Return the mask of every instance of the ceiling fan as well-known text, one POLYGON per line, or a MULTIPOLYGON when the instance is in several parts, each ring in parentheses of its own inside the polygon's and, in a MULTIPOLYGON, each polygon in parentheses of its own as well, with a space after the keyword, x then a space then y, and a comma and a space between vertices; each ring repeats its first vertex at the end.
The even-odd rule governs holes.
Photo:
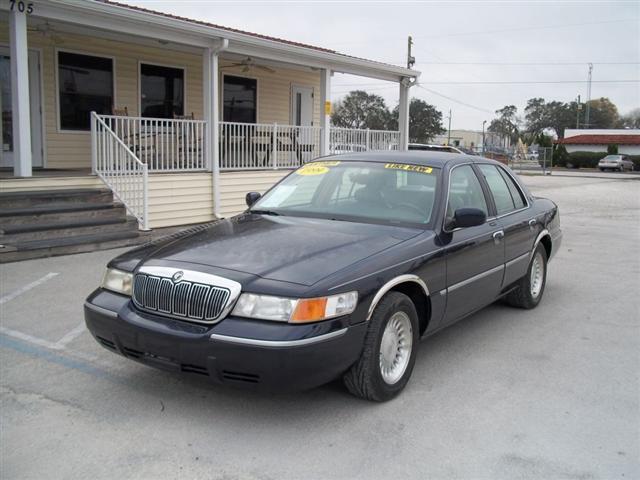
POLYGON ((256 64, 254 60, 250 57, 246 57, 246 58, 238 62, 223 66, 221 69, 225 69, 238 67, 242 67, 242 72, 244 73, 249 72, 253 68, 265 71, 269 73, 276 73, 276 71, 272 68, 264 65, 256 64))

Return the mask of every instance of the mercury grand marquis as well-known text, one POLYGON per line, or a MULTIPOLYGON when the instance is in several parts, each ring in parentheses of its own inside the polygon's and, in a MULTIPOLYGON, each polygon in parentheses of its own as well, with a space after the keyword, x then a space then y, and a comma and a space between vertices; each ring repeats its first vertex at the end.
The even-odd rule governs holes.
POLYGON ((190 229, 134 249, 109 262, 102 284, 85 302, 86 325, 99 344, 110 350, 150 366, 207 377, 214 382, 274 390, 309 389, 341 377, 350 393, 376 402, 391 399, 405 387, 413 371, 418 341, 500 299, 517 308, 536 308, 544 293, 548 262, 559 249, 561 238, 558 207, 550 200, 534 197, 508 167, 485 158, 436 152, 365 152, 319 158, 296 169, 262 196, 254 191, 245 196, 249 208, 242 214, 190 229))

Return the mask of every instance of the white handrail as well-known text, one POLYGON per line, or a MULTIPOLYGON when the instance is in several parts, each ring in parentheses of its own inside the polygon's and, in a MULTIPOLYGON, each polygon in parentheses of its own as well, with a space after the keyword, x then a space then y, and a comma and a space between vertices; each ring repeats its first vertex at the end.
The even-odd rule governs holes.
POLYGON ((396 150, 400 139, 400 131, 395 131, 364 129, 357 129, 338 127, 330 127, 330 153, 343 153, 365 151, 375 151, 396 150))
POLYGON ((319 156, 320 150, 321 128, 314 126, 298 126, 282 124, 247 123, 231 122, 219 122, 220 170, 249 170, 295 168, 319 156))
POLYGON ((148 168, 110 127, 101 116, 92 111, 91 116, 92 156, 92 167, 95 173, 112 191, 114 195, 125 207, 128 212, 137 219, 141 229, 148 230, 148 168))
POLYGON ((136 117, 108 115, 97 116, 104 122, 141 161, 147 165, 150 172, 167 172, 202 171, 212 167, 206 163, 205 147, 208 125, 205 120, 136 117))

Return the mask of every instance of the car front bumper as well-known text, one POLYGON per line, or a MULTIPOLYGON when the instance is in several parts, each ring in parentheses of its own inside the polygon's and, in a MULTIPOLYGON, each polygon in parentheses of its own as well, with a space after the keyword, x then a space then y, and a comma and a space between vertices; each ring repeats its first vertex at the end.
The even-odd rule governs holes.
POLYGON ((134 308, 129 298, 98 288, 85 302, 85 320, 89 330, 99 344, 109 350, 145 364, 166 370, 205 376, 214 382, 274 391, 309 389, 324 384, 340 376, 357 360, 363 346, 366 324, 349 325, 348 316, 308 325, 294 325, 252 320, 230 316, 215 325, 198 325, 142 312, 134 308))

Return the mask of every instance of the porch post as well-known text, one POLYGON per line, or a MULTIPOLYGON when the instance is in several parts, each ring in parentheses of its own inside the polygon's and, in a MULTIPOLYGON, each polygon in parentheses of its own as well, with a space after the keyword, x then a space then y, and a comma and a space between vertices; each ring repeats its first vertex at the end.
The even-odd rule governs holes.
POLYGON ((211 101, 211 136, 212 164, 213 184, 214 192, 213 190, 214 213, 217 217, 220 217, 221 208, 220 203, 220 178, 219 123, 219 55, 218 51, 214 51, 211 57, 211 74, 212 78, 211 101))
POLYGON ((220 136, 219 119, 220 110, 219 105, 220 98, 219 53, 223 51, 228 47, 229 43, 228 39, 221 39, 216 45, 206 50, 205 54, 206 58, 203 66, 207 71, 204 77, 205 87, 205 115, 208 115, 208 146, 207 151, 210 157, 212 176, 212 185, 213 211, 215 216, 220 218, 221 214, 220 195, 220 159, 219 140, 220 136))
POLYGON ((17 8, 10 12, 10 59, 11 73, 13 141, 14 165, 14 175, 22 177, 32 177, 31 127, 30 122, 29 75, 26 13, 20 12, 17 8))
POLYGON ((400 136, 400 143, 398 147, 399 151, 404 151, 408 150, 409 136, 409 94, 410 84, 408 79, 403 78, 399 84, 400 89, 399 102, 399 116, 398 121, 400 136))
POLYGON ((324 156, 330 154, 330 129, 331 99, 331 78, 332 72, 328 69, 321 69, 320 74, 321 78, 320 89, 320 125, 321 129, 320 138, 320 156, 324 156))
POLYGON ((203 118, 206 123, 205 139, 204 160, 207 169, 212 170, 213 164, 212 160, 213 156, 212 148, 213 144, 212 115, 212 91, 213 87, 212 82, 212 69, 211 65, 212 55, 212 50, 208 48, 203 51, 203 118))

